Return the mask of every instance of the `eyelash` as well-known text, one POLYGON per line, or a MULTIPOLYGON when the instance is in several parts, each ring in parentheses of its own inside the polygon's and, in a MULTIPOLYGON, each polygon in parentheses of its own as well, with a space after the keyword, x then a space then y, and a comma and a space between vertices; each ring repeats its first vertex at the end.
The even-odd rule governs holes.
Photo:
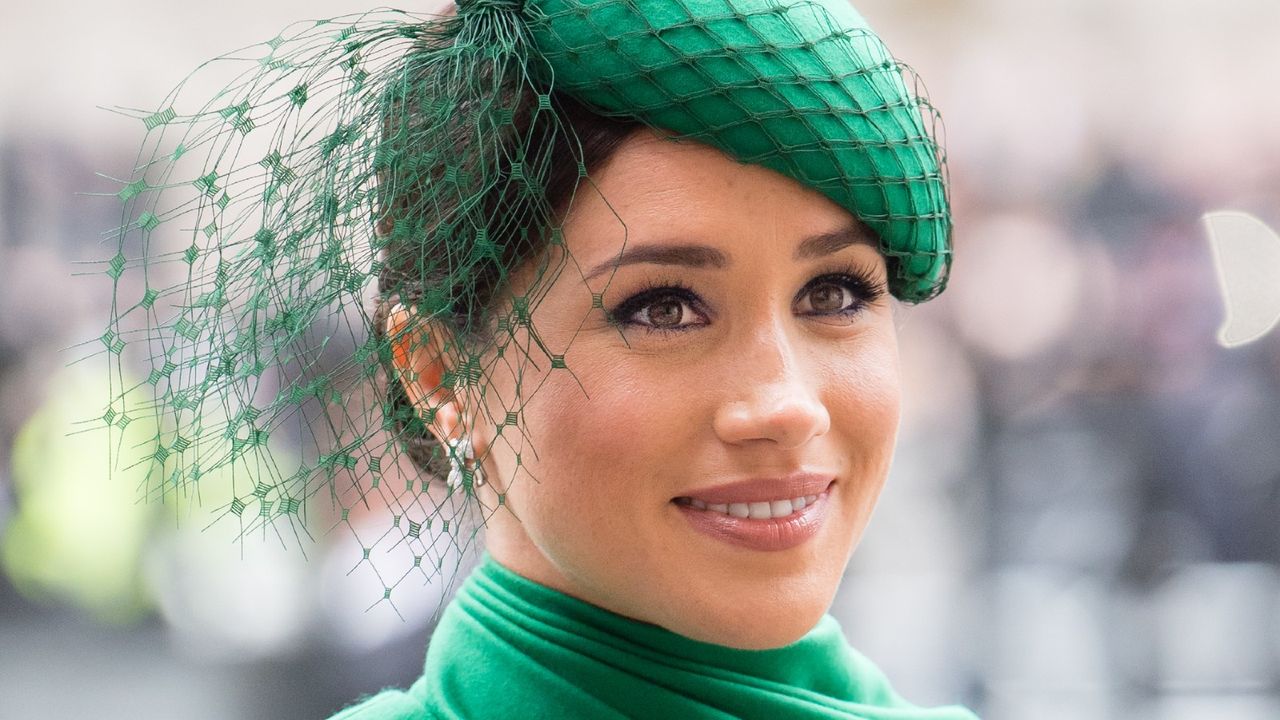
MULTIPOLYGON (((618 304, 607 316, 613 325, 642 327, 647 333, 665 335, 684 332, 698 325, 675 328, 656 327, 629 320, 638 311, 667 299, 683 300, 693 306, 696 294, 690 287, 677 279, 658 279, 651 281, 627 299, 618 304)), ((807 287, 828 283, 836 284, 849 289, 855 298, 851 307, 824 315, 837 315, 843 317, 851 317, 863 311, 866 306, 875 302, 887 293, 884 283, 876 279, 869 270, 851 264, 847 264, 833 271, 817 276, 807 287)), ((819 316, 825 313, 813 313, 819 316)))

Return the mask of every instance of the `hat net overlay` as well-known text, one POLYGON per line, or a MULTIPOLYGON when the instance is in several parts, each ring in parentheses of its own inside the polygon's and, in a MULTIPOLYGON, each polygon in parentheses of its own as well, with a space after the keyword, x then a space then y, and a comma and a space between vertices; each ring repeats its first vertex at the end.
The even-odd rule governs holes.
MULTIPOLYGON (((944 290, 951 262, 951 226, 939 119, 913 72, 896 62, 848 3, 783 0, 519 1, 471 0, 446 17, 387 10, 294 25, 272 39, 202 65, 154 110, 129 112, 146 133, 133 175, 120 180, 122 219, 102 269, 116 288, 107 326, 93 352, 108 358, 113 388, 100 416, 84 424, 113 433, 112 468, 147 468, 140 497, 171 503, 180 522, 230 525, 239 539, 266 538, 303 548, 327 532, 351 533, 361 548, 351 570, 368 565, 384 587, 374 604, 434 581, 449 584, 495 508, 480 503, 473 466, 430 435, 433 410, 410 403, 391 363, 396 342, 383 325, 392 307, 451 329, 443 338, 449 367, 439 386, 485 414, 488 376, 497 362, 574 373, 563 351, 540 342, 533 324, 541 291, 564 273, 578 273, 548 199, 552 146, 579 148, 558 100, 566 94, 601 115, 631 119, 782 173, 824 193, 876 231, 890 269, 889 291, 904 303, 924 302, 944 290), (535 266, 536 277, 523 297, 503 295, 513 269, 546 251, 557 260, 535 266), (159 419, 159 431, 140 445, 122 430, 142 417, 159 419), (453 459, 462 470, 457 482, 445 482, 453 459)), ((533 451, 521 431, 521 408, 538 388, 519 386, 512 403, 484 419, 517 454, 533 451)), ((580 159, 571 176, 591 182, 580 159)), ((526 473, 505 483, 539 481, 526 473)))

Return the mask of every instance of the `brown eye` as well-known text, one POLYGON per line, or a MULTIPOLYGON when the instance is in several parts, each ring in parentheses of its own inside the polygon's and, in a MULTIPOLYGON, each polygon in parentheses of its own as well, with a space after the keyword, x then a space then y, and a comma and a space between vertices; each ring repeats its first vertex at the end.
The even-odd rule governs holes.
POLYGON ((683 315, 683 301, 675 300, 667 300, 662 302, 655 302, 644 308, 647 312, 649 323, 655 327, 662 328, 679 326, 683 315))
POLYGON ((811 302, 814 311, 821 313, 837 312, 845 307, 845 300, 846 288, 833 283, 825 283, 817 286, 810 294, 811 302))
POLYGON ((696 296, 692 289, 677 280, 659 281, 626 300, 607 315, 613 324, 623 326, 638 326, 651 333, 668 334, 692 329, 703 323, 689 324, 686 319, 699 316, 696 296))

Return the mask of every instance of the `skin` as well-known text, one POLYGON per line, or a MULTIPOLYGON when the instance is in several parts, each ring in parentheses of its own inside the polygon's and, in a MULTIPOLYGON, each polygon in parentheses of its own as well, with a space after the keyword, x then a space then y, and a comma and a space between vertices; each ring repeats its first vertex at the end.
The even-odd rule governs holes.
MULTIPOLYGON (((480 488, 480 500, 497 509, 488 520, 486 546, 497 561, 523 576, 624 616, 655 624, 690 638, 745 649, 775 648, 794 642, 810 631, 829 607, 851 554, 873 512, 891 463, 900 417, 899 357, 891 297, 885 293, 848 318, 829 311, 862 302, 848 286, 816 279, 851 264, 886 282, 885 260, 873 244, 851 244, 824 258, 795 261, 791 253, 803 238, 851 224, 853 216, 820 193, 761 166, 739 164, 716 149, 689 141, 674 143, 645 128, 628 139, 590 185, 581 186, 565 218, 564 235, 571 258, 532 313, 532 325, 550 352, 564 354, 568 370, 555 369, 527 335, 508 336, 503 360, 489 352, 483 365, 491 386, 483 400, 433 390, 449 361, 440 330, 400 309, 389 317, 399 369, 415 404, 438 409, 432 430, 441 439, 470 434, 488 484, 480 488), (825 521, 817 536, 788 551, 763 551, 739 548, 695 530, 672 499, 742 478, 782 475, 801 469, 834 475, 825 521), (616 261, 625 237, 628 249, 644 244, 701 243, 723 251, 730 263, 721 269, 648 264, 625 265, 585 283, 583 276, 599 263, 616 261), (694 303, 681 296, 655 299, 631 318, 642 324, 686 327, 684 332, 650 334, 637 324, 618 329, 605 315, 649 282, 673 280, 693 288, 694 303), (521 426, 496 437, 493 419, 520 407, 515 390, 518 369, 524 390, 521 426), (603 293, 603 309, 592 309, 592 292, 603 293), (531 349, 533 361, 514 362, 531 349)), ((511 276, 515 295, 527 290, 535 269, 531 262, 511 276)))

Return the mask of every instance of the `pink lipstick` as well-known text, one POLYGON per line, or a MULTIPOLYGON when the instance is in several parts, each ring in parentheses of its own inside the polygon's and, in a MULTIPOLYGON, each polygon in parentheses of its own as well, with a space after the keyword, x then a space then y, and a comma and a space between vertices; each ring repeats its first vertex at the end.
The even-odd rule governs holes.
POLYGON ((826 515, 834 480, 831 475, 795 474, 785 478, 753 479, 691 492, 672 501, 695 530, 736 546, 763 551, 778 551, 794 548, 817 534, 826 515))

